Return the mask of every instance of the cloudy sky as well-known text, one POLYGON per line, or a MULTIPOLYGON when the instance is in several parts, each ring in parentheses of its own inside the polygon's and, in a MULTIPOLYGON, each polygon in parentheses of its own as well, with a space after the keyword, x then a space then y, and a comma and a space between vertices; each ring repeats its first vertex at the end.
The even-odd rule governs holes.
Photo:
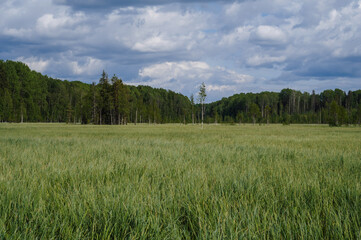
POLYGON ((241 92, 279 91, 283 88, 291 88, 306 91, 340 88, 346 91, 361 89, 361 1, 343 0, 246 0, 240 1, 190 0, 0 0, 0 58, 25 62, 33 69, 54 78, 83 81, 88 83, 97 82, 103 69, 111 76, 115 74, 123 79, 126 83, 135 85, 140 84, 169 89, 189 96, 193 93, 197 93, 200 83, 204 81, 207 87, 208 101, 212 101, 241 92))

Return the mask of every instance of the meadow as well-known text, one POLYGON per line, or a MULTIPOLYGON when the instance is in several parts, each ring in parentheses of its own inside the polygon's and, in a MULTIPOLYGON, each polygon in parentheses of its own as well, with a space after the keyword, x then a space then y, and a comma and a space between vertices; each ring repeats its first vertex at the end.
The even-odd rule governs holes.
POLYGON ((344 127, 332 128, 325 125, 205 125, 203 131, 199 125, 146 125, 106 126, 52 124, 6 124, 0 124, 0 239, 361 239, 361 127, 344 127))

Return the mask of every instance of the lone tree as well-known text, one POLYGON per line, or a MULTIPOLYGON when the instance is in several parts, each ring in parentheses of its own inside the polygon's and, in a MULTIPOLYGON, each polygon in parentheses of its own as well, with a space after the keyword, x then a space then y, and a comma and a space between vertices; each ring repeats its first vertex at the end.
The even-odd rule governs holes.
POLYGON ((201 86, 200 84, 200 89, 198 94, 198 98, 199 102, 201 105, 201 113, 202 129, 203 129, 204 112, 205 111, 204 108, 204 103, 207 95, 206 92, 206 87, 204 82, 202 82, 201 86))

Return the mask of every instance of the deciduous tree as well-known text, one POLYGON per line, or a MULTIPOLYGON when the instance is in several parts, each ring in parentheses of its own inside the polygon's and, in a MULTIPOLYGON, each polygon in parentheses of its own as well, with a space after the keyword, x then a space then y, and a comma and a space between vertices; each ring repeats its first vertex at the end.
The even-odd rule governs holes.
POLYGON ((204 105, 207 94, 206 93, 206 87, 204 82, 202 82, 202 85, 201 83, 199 91, 198 96, 199 103, 201 104, 201 120, 202 128, 203 130, 204 114, 205 110, 205 106, 204 105))

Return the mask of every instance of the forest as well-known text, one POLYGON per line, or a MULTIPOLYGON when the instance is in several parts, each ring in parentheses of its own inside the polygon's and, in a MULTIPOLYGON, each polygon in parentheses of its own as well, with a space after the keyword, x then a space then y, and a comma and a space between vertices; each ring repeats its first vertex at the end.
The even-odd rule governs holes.
MULTIPOLYGON (((199 123, 201 118, 201 105, 196 101, 197 93, 189 97, 169 90, 154 88, 147 86, 135 86, 127 85, 115 75, 110 77, 103 71, 98 83, 89 84, 78 81, 70 81, 54 79, 31 70, 25 63, 9 61, 0 61, 0 122, 57 122, 95 124, 162 123, 199 123)), ((297 123, 328 124, 332 126, 337 126, 361 123, 361 90, 345 92, 339 89, 331 90, 325 90, 320 93, 310 93, 286 88, 278 92, 241 93, 205 105, 205 123, 257 123, 261 124, 276 123, 290 124, 297 123)))

